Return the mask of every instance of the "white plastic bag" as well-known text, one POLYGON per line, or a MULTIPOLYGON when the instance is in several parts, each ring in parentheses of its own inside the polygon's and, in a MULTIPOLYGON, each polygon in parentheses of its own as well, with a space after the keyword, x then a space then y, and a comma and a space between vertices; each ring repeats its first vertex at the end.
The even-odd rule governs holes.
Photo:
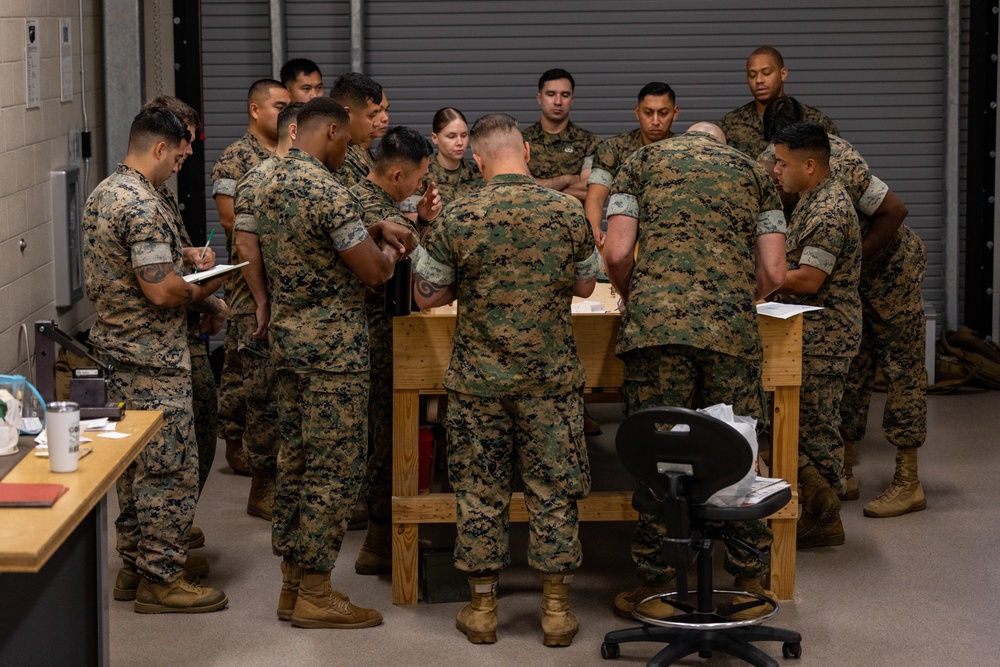
POLYGON ((737 430, 750 444, 752 452, 752 460, 750 468, 741 480, 720 490, 708 499, 707 504, 715 506, 730 506, 736 504, 737 499, 744 497, 751 489, 757 475, 757 468, 758 446, 756 435, 757 420, 746 416, 734 415, 732 406, 727 404, 717 404, 697 411, 725 422, 737 430))

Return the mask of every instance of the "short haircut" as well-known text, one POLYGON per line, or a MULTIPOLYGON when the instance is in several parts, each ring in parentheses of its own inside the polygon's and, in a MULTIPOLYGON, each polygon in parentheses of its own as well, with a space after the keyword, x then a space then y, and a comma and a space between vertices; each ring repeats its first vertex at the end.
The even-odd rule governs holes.
POLYGON ((348 72, 337 78, 330 92, 330 97, 346 107, 357 109, 362 109, 367 106, 369 102, 377 104, 381 102, 383 94, 382 87, 370 77, 358 72, 348 72))
POLYGON ((461 119, 468 127, 468 123, 463 113, 459 110, 453 107, 446 107, 438 110, 435 114, 432 121, 432 130, 435 134, 439 133, 448 125, 456 119, 461 119))
POLYGON ((174 148, 180 144, 181 140, 190 141, 192 137, 184 122, 165 107, 152 107, 141 110, 134 118, 130 127, 128 148, 128 152, 145 152, 161 141, 165 142, 169 147, 174 148))
POLYGON ((566 70, 558 68, 554 68, 544 72, 539 79, 538 84, 538 90, 541 91, 543 89, 546 82, 563 79, 568 79, 571 85, 571 90, 575 91, 575 82, 573 76, 566 70))
POLYGON ((194 127, 196 131, 202 130, 201 121, 198 112, 192 107, 175 96, 161 95, 150 100, 143 106, 141 110, 145 110, 158 107, 164 108, 168 110, 181 120, 185 125, 194 127))
POLYGON ((401 162, 414 166, 419 165, 423 159, 428 158, 433 154, 433 146, 429 140, 417 131, 405 126, 396 126, 389 129, 380 141, 378 150, 374 158, 375 169, 382 171, 387 166, 401 162))
POLYGON ((770 141, 782 130, 790 125, 804 120, 805 116, 801 105, 795 98, 788 96, 772 99, 765 109, 762 120, 763 126, 763 136, 766 141, 770 141))
POLYGON ((269 98, 271 89, 278 88, 285 89, 284 85, 280 82, 276 80, 268 78, 264 78, 256 81, 252 84, 248 91, 247 101, 248 105, 261 102, 269 98))
POLYGON ((772 141, 777 145, 783 145, 792 151, 801 151, 828 164, 831 151, 830 143, 826 130, 818 123, 805 121, 791 124, 776 134, 772 141))
POLYGON ((661 82, 649 82, 639 91, 637 100, 641 103, 644 98, 648 96, 655 96, 657 97, 665 95, 669 97, 672 104, 676 102, 675 92, 668 84, 661 82))
POLYGON ((318 66, 314 61, 304 58, 295 58, 288 61, 281 67, 279 75, 282 85, 287 86, 295 81, 300 74, 309 75, 315 72, 322 74, 318 66))
POLYGON ((289 125, 296 122, 300 110, 304 107, 305 103, 299 102, 292 102, 285 106, 279 113, 277 120, 277 127, 279 135, 285 131, 289 125))
POLYGON ((765 45, 757 48, 749 55, 747 59, 760 55, 766 55, 771 57, 775 61, 779 68, 784 68, 784 61, 781 53, 775 47, 765 45))
POLYGON ((493 156, 492 148, 501 146, 502 135, 517 135, 517 143, 523 143, 523 138, 519 130, 518 121, 514 117, 504 113, 493 113, 481 117, 475 122, 470 130, 470 143, 475 154, 493 156))
POLYGON ((314 129, 321 124, 332 121, 345 128, 349 125, 350 119, 348 113, 338 101, 322 97, 316 97, 303 105, 298 111, 297 120, 300 134, 314 129))

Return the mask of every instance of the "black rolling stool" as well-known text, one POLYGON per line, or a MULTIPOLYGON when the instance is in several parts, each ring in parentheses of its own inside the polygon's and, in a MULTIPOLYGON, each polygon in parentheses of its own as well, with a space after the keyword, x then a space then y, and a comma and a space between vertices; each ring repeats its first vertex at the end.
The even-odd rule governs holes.
POLYGON ((649 667, 663 667, 695 652, 705 659, 717 650, 762 667, 774 667, 778 663, 750 642, 781 641, 784 658, 801 657, 801 635, 794 631, 758 625, 778 612, 778 604, 770 598, 742 591, 714 590, 712 571, 713 540, 720 540, 729 545, 755 553, 767 564, 770 557, 728 533, 725 522, 765 518, 785 506, 791 498, 791 489, 785 489, 754 505, 746 507, 717 507, 704 504, 713 493, 739 481, 752 464, 752 450, 742 435, 729 425, 711 417, 688 409, 663 407, 639 411, 623 421, 616 438, 617 453, 628 471, 639 480, 639 487, 633 496, 633 507, 641 513, 663 516, 668 529, 663 545, 665 558, 677 571, 678 592, 653 595, 635 604, 633 614, 646 625, 607 633, 600 651, 605 660, 619 657, 619 643, 642 641, 669 643, 648 662, 649 667), (697 555, 697 599, 692 605, 687 588, 686 571, 697 555), (756 618, 738 619, 733 616, 751 609, 762 612, 756 618), (675 425, 687 425, 687 429, 669 430, 675 425))

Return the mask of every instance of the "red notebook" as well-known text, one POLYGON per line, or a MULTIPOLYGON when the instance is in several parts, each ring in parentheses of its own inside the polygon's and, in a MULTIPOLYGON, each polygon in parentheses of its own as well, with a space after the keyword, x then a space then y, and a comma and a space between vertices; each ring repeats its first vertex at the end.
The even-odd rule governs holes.
POLYGON ((51 507, 69 488, 58 484, 0 483, 0 507, 51 507))

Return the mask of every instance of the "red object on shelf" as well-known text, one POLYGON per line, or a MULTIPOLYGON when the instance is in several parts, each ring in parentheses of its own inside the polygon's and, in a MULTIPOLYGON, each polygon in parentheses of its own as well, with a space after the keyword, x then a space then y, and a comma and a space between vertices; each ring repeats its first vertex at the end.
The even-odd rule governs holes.
POLYGON ((432 447, 434 439, 431 428, 420 428, 418 439, 418 455, 419 459, 418 478, 418 489, 425 490, 429 488, 430 468, 431 463, 432 447))

